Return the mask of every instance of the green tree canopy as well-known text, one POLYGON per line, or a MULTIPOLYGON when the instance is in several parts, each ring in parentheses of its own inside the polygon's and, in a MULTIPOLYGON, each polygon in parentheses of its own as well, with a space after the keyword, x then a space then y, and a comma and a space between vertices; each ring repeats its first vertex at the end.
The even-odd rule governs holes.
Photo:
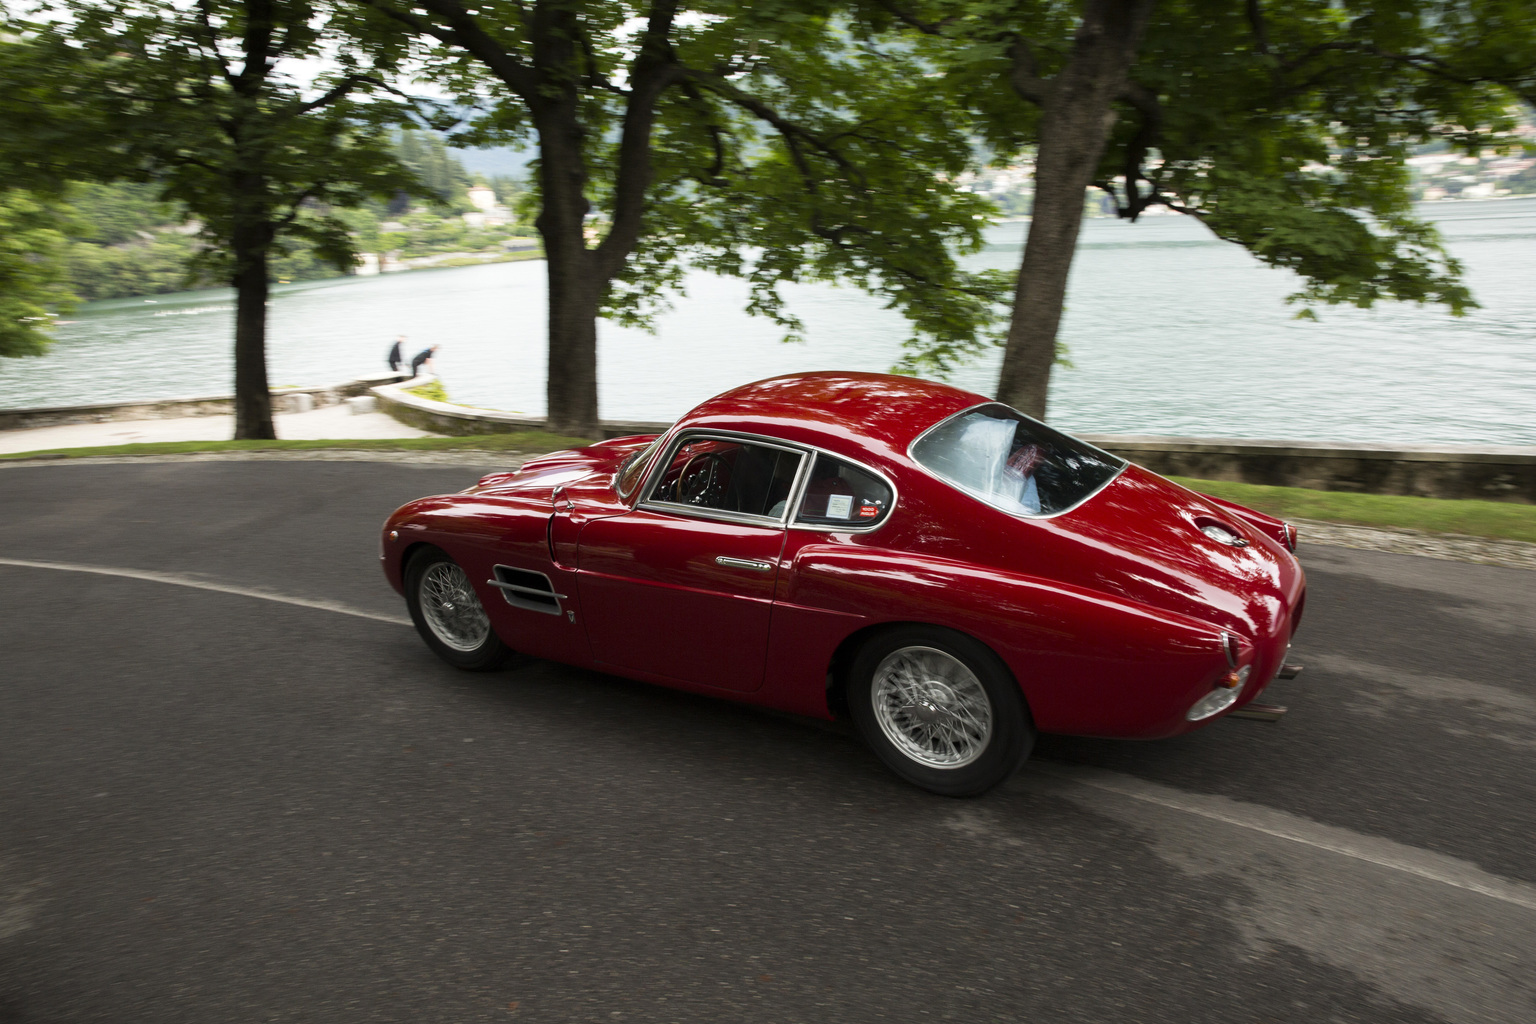
POLYGON ((440 136, 434 132, 406 129, 401 131, 394 145, 394 154, 401 164, 413 173, 426 191, 442 203, 452 206, 463 205, 465 191, 471 183, 470 177, 463 165, 448 149, 440 136))
POLYGON ((431 76, 478 115, 456 136, 456 144, 536 143, 539 153, 527 198, 544 241, 549 273, 549 415, 552 429, 591 435, 598 431, 596 319, 601 313, 631 324, 646 324, 681 284, 687 265, 742 276, 752 285, 751 310, 798 329, 777 291, 785 281, 845 280, 880 294, 909 317, 917 332, 945 346, 969 342, 992 314, 997 282, 962 272, 954 254, 979 247, 986 205, 953 185, 971 153, 963 124, 929 99, 923 76, 929 69, 906 44, 891 47, 850 25, 836 4, 786 0, 755 3, 583 0, 352 0, 377 16, 354 29, 361 37, 388 24, 416 44, 431 76))
POLYGON ((75 298, 67 287, 61 261, 66 241, 66 216, 57 202, 22 189, 0 189, 0 357, 39 355, 46 349, 55 312, 69 308, 75 298))
POLYGON ((98 148, 113 155, 117 175, 155 183, 162 200, 178 202, 201 222, 199 264, 236 289, 235 374, 236 438, 273 436, 265 357, 266 312, 271 260, 300 241, 337 266, 348 267, 355 257, 346 222, 333 211, 416 185, 390 154, 391 130, 404 119, 401 104, 376 97, 394 71, 395 54, 339 37, 323 5, 311 0, 198 0, 193 4, 154 0, 66 1, 63 17, 30 26, 32 44, 58 61, 83 60, 92 68, 94 90, 75 99, 82 115, 102 126, 98 148), (321 79, 307 82, 304 71, 318 63, 330 69, 321 79))
POLYGON ((77 53, 57 51, 26 35, 26 25, 14 23, 0 4, 0 358, 40 354, 48 347, 55 313, 68 308, 75 298, 68 288, 62 262, 71 217, 63 197, 68 177, 95 172, 101 168, 100 145, 93 134, 103 126, 95 109, 75 117, 73 105, 90 91, 90 69, 77 53))
MULTIPOLYGON (((974 115, 978 132, 1004 157, 1036 146, 1036 200, 1006 343, 998 397, 1041 416, 1085 188, 1097 187, 1114 196, 1120 215, 1133 219, 1154 203, 1197 218, 1217 235, 1302 278, 1298 301, 1366 305, 1385 299, 1440 303, 1458 314, 1472 304, 1457 263, 1445 252, 1434 229, 1413 211, 1405 159, 1415 145, 1441 139, 1468 150, 1511 144, 1512 107, 1536 100, 1536 10, 1523 0, 1093 0, 874 0, 862 9, 869 25, 906 25, 944 76, 947 95, 974 115)), ((916 362, 942 366, 965 351, 931 345, 915 352, 916 362)))

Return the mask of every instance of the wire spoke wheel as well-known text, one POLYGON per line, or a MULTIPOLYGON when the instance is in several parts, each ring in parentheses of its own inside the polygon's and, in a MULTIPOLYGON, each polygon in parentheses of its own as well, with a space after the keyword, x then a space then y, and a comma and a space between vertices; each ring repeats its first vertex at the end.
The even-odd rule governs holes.
POLYGON ((451 561, 440 561, 432 563, 421 576, 418 592, 421 612, 426 623, 438 640, 452 650, 466 653, 476 651, 484 645, 490 633, 490 622, 463 569, 451 561))
POLYGON ((920 764, 939 769, 960 768, 977 760, 987 749, 994 731, 994 710, 985 687, 969 667, 952 655, 932 647, 907 645, 889 653, 874 670, 871 681, 871 702, 874 718, 887 739, 905 756, 920 764))

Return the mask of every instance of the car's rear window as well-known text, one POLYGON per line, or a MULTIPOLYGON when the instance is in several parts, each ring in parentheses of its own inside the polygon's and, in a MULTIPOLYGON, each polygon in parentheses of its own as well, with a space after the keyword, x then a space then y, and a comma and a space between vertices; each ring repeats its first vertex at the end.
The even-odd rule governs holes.
POLYGON ((1079 505, 1109 483, 1126 465, 1125 461, 1077 439, 1061 433, 1006 406, 995 403, 961 412, 926 432, 910 449, 913 459, 949 483, 1005 511, 1026 516, 1049 516, 1079 505))

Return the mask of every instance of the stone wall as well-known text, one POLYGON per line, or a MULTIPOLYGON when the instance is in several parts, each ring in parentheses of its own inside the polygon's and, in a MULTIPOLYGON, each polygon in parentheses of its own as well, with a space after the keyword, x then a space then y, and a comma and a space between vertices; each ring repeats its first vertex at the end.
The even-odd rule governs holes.
MULTIPOLYGON (((437 433, 459 436, 517 432, 546 429, 545 418, 439 402, 411 393, 410 389, 424 386, 437 379, 429 373, 412 380, 387 383, 370 389, 381 411, 408 425, 437 433)), ((671 426, 671 422, 603 421, 602 432, 604 438, 661 433, 671 426)))
POLYGON ((1479 450, 1444 447, 1409 450, 1317 444, 1289 441, 1239 441, 1115 435, 1085 435, 1086 440, 1160 474, 1324 490, 1455 499, 1475 499, 1536 504, 1536 448, 1488 448, 1479 450))
MULTIPOLYGON (((1470 449, 1451 448, 1404 450, 1277 441, 1237 441, 1117 435, 1085 435, 1085 439, 1159 474, 1315 489, 1444 498, 1468 498, 1536 504, 1536 448, 1470 449)), ((542 429, 544 420, 429 401, 405 390, 434 379, 426 376, 415 381, 374 388, 381 409, 410 425, 437 432, 460 435, 542 429)), ((603 426, 604 437, 659 433, 670 427, 668 422, 607 422, 603 426)))
MULTIPOLYGON (((1312 489, 1456 499, 1476 499, 1536 504, 1536 447, 1470 448, 1432 447, 1410 450, 1286 441, 1199 439, 1124 435, 1085 435, 1085 439, 1160 474, 1312 489)), ((406 389, 434 380, 429 374, 410 382, 386 375, 327 387, 282 389, 273 392, 274 412, 297 412, 367 394, 374 395, 379 409, 418 429, 459 436, 545 429, 543 418, 436 402, 409 393, 406 389)), ((0 411, 0 430, 83 423, 232 413, 232 398, 224 396, 166 401, 0 411)), ((670 423, 607 421, 602 429, 605 437, 660 433, 670 423)))
MULTIPOLYGON (((84 423, 176 418, 233 414, 233 396, 213 396, 143 402, 121 402, 82 406, 47 407, 15 410, 0 410, 0 430, 14 430, 84 423)), ((395 376, 381 376, 327 386, 282 388, 271 391, 274 413, 300 412, 341 402, 348 398, 363 395, 380 383, 395 380, 395 376)))

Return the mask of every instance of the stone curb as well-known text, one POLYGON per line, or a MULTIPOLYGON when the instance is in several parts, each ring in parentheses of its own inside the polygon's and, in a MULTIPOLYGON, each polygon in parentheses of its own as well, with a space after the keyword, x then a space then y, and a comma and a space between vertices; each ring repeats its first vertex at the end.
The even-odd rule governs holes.
POLYGON ((1378 528, 1298 519, 1293 521, 1298 527, 1300 538, 1298 552, 1304 558, 1308 544, 1370 550, 1531 570, 1536 570, 1536 543, 1448 534, 1437 534, 1418 530, 1378 528))

